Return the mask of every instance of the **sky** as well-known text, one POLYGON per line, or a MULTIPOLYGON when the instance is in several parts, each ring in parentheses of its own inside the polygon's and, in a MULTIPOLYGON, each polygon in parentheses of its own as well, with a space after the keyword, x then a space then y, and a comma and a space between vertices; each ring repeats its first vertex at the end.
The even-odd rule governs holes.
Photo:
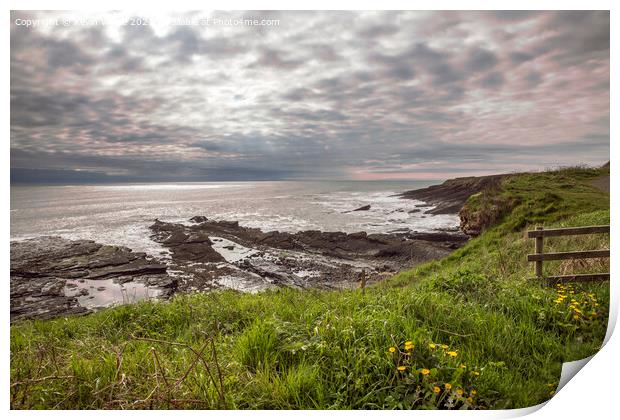
POLYGON ((11 13, 10 90, 11 181, 36 183, 283 180, 345 179, 350 180, 388 180, 433 179, 534 170, 577 164, 597 166, 609 161, 610 20, 607 11, 541 12, 514 11, 306 12, 188 12, 165 15, 135 12, 86 13, 17 11, 11 13))

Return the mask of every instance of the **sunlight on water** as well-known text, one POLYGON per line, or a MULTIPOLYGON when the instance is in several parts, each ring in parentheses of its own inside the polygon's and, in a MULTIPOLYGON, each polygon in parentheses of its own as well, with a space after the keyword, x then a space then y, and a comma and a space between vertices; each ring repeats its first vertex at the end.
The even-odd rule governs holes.
POLYGON ((64 291, 66 296, 70 297, 77 296, 78 301, 81 306, 91 309, 105 307, 117 304, 124 304, 137 302, 142 300, 155 298, 162 294, 160 289, 147 286, 141 283, 133 282, 129 282, 122 284, 116 283, 111 279, 99 279, 97 280, 67 280, 64 291))
POLYGON ((61 186, 16 186, 11 188, 11 240, 19 240, 45 235, 57 235, 72 239, 90 239, 105 244, 126 246, 134 250, 165 259, 168 254, 166 249, 151 239, 149 227, 156 218, 168 222, 187 223, 192 216, 203 215, 210 219, 236 221, 243 226, 269 231, 275 230, 289 232, 308 230, 379 233, 388 233, 396 231, 416 231, 425 232, 458 227, 458 215, 427 215, 418 201, 400 199, 393 194, 430 185, 432 181, 389 182, 283 182, 185 183, 61 186), (367 204, 371 205, 370 210, 355 212, 350 211, 367 204))

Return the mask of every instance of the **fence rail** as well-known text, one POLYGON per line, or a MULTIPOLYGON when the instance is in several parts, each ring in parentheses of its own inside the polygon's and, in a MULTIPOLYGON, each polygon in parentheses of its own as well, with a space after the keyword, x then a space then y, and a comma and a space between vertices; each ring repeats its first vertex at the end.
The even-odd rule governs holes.
POLYGON ((528 238, 535 238, 535 254, 527 254, 527 260, 531 262, 535 262, 535 273, 537 278, 551 280, 557 282, 584 281, 609 281, 610 277, 610 273, 570 274, 572 275, 543 276, 543 261, 578 259, 601 258, 610 258, 610 249, 596 250, 589 250, 551 253, 543 253, 543 241, 545 237, 552 237, 574 235, 610 233, 610 225, 592 226, 550 229, 546 229, 538 226, 536 230, 528 231, 528 238))

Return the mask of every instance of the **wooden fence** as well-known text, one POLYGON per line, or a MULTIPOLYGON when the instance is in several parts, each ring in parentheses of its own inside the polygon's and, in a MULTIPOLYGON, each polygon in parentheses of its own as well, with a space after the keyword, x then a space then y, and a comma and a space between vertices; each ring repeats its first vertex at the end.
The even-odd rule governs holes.
POLYGON ((547 276, 543 275, 543 261, 577 259, 600 258, 610 258, 610 249, 563 252, 549 253, 543 253, 543 241, 545 237, 550 237, 574 235, 610 233, 610 225, 605 226, 595 226, 547 229, 540 227, 532 231, 528 231, 528 238, 535 238, 535 253, 527 255, 527 260, 535 262, 535 273, 538 278, 558 282, 581 281, 609 281, 611 273, 573 274, 569 275, 547 276))

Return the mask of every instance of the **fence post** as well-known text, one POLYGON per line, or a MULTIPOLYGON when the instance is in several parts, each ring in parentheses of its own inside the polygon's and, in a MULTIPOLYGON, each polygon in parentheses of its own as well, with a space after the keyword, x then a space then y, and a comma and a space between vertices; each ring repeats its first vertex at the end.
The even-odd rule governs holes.
MULTIPOLYGON (((543 252, 543 237, 542 235, 535 238, 535 253, 538 254, 542 254, 543 252)), ((535 273, 538 278, 542 278, 543 276, 543 261, 541 260, 535 262, 535 273)), ((542 232, 543 228, 544 227, 540 226, 539 225, 536 229, 542 232)))

